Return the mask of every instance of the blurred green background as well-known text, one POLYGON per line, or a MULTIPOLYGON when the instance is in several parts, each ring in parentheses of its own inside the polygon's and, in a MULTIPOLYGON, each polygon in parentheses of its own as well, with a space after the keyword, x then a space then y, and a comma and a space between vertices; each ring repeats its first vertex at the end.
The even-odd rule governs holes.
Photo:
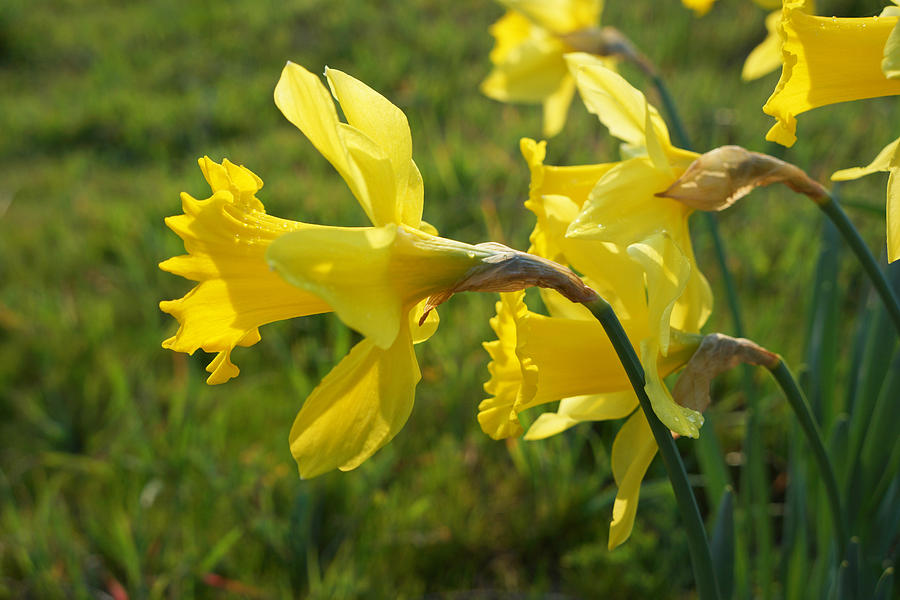
MULTIPOLYGON (((540 108, 502 105, 480 95, 477 86, 488 71, 489 26, 503 11, 490 1, 226 1, 158 0, 151 2, 4 0, 0 5, 0 597, 183 597, 450 598, 691 597, 692 573, 669 486, 658 460, 647 475, 633 537, 614 553, 605 549, 614 488, 609 468, 609 448, 617 425, 583 426, 543 443, 494 442, 482 434, 474 416, 488 372, 481 342, 492 338, 488 323, 495 299, 486 295, 458 295, 442 309, 442 331, 418 350, 423 375, 411 420, 391 444, 355 471, 300 481, 286 441, 291 424, 306 395, 357 338, 332 316, 312 317, 264 326, 260 344, 234 353, 242 375, 224 386, 205 386, 207 356, 175 354, 159 347, 177 326, 156 304, 185 294, 191 283, 158 270, 157 263, 184 250, 162 219, 180 212, 179 192, 209 195, 195 160, 204 155, 245 164, 267 183, 260 194, 270 214, 309 222, 362 225, 366 220, 340 176, 277 111, 271 94, 286 59, 320 73, 325 65, 345 70, 378 90, 407 113, 425 188, 425 218, 449 237, 474 243, 493 239, 524 250, 534 218, 522 207, 530 176, 517 148, 520 136, 540 136, 540 108)), ((788 152, 763 142, 771 119, 760 111, 778 76, 747 84, 738 79, 744 57, 763 37, 765 11, 748 1, 722 0, 701 20, 675 2, 608 0, 602 21, 620 28, 661 68, 699 150, 730 143, 779 154, 824 181, 833 170, 866 163, 897 134, 898 103, 880 99, 820 109, 800 117, 797 146, 788 152)), ((719 218, 745 308, 747 333, 803 371, 805 316, 823 221, 814 206, 784 189, 760 190, 719 218)), ((617 146, 576 99, 564 132, 549 143, 548 164, 579 164, 614 160, 617 146)), ((766 462, 775 512, 784 483, 787 410, 777 390, 760 375, 766 462)), ((745 403, 733 374, 718 381, 712 411, 729 466, 742 464, 745 403)), ((872 177, 845 187, 846 198, 871 207, 848 208, 874 249, 884 246, 884 178, 872 177)), ((708 330, 732 331, 709 239, 695 224, 698 256, 719 299, 708 330)), ((880 3, 830 3, 822 14, 867 15, 881 11, 880 3)), ((862 284, 858 270, 844 264, 836 284, 849 290, 862 284)), ((646 79, 626 66, 623 73, 658 105, 646 79)), ((699 472, 690 441, 680 441, 689 471, 699 472)), ((850 293, 841 309, 850 314, 863 300, 850 293)))

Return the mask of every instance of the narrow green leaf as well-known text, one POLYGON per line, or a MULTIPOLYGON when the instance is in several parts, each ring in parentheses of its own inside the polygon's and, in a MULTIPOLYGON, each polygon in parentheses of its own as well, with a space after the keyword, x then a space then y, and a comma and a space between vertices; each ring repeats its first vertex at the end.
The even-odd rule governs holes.
POLYGON ((711 541, 711 550, 714 567, 721 597, 725 599, 732 597, 734 584, 735 541, 734 506, 732 489, 729 485, 724 491, 716 513, 715 523, 711 541))
POLYGON ((239 526, 235 526, 222 537, 210 550, 206 555, 198 564, 198 572, 201 576, 213 570, 218 563, 241 538, 243 535, 243 529, 239 526))

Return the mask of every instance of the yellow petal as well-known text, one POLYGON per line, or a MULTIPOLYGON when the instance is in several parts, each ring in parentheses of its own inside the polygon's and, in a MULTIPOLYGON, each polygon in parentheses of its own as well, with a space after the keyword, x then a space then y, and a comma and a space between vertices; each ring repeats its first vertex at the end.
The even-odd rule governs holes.
POLYGON ((853 180, 880 171, 886 171, 890 172, 887 188, 886 215, 888 263, 893 262, 900 257, 900 174, 900 137, 886 146, 868 166, 852 168, 836 171, 830 179, 837 181, 853 180))
POLYGON ((684 6, 694 11, 697 17, 701 17, 707 13, 715 2, 715 0, 681 0, 684 6))
POLYGON ((656 233, 641 241, 629 245, 627 251, 629 256, 642 267, 645 277, 650 335, 657 339, 661 351, 664 355, 668 353, 671 314, 676 302, 683 292, 691 273, 691 266, 684 254, 669 236, 664 233, 656 233))
POLYGON ((288 62, 275 89, 275 102, 287 119, 301 130, 344 179, 374 225, 403 222, 418 227, 417 218, 421 218, 421 186, 416 181, 420 178, 411 159, 411 143, 408 125, 402 112, 379 94, 346 74, 331 70, 329 80, 335 92, 348 106, 341 106, 351 123, 346 124, 339 121, 332 97, 319 78, 297 64, 288 62))
POLYGON ((392 345, 408 312, 416 303, 432 294, 451 288, 465 272, 491 253, 469 245, 435 237, 405 226, 388 225, 378 228, 354 228, 326 227, 304 230, 284 236, 272 244, 267 254, 268 263, 287 281, 326 300, 345 323, 373 340, 378 347, 387 348, 392 345))
POLYGON ((405 328, 388 349, 381 350, 370 340, 366 339, 357 344, 345 358, 326 376, 305 401, 293 424, 290 434, 290 447, 302 478, 310 478, 335 469, 352 470, 391 440, 406 422, 412 409, 415 387, 421 377, 409 334, 405 328))
POLYGON ((894 25, 894 28, 888 38, 884 48, 881 68, 884 75, 889 79, 896 79, 900 78, 900 23, 894 25))
POLYGON ((525 16, 533 22, 543 28, 558 34, 568 33, 583 28, 597 25, 603 4, 600 0, 500 0, 503 5, 525 16))
POLYGON ((536 440, 543 439, 562 432, 581 422, 619 419, 628 416, 636 407, 638 402, 633 390, 623 392, 608 394, 577 396, 563 399, 557 413, 542 413, 529 429, 525 436, 525 440, 536 440))
POLYGON ((777 120, 765 139, 790 147, 796 140, 796 115, 820 106, 866 98, 900 94, 900 81, 887 79, 880 69, 886 43, 898 17, 844 18, 828 18, 809 15, 789 1, 784 7, 781 29, 782 34, 783 71, 776 88, 763 110, 777 120))
POLYGON ((657 339, 648 339, 641 342, 640 349, 641 362, 645 372, 645 391, 651 402, 654 412, 666 427, 678 434, 693 438, 699 437, 699 432, 704 420, 703 415, 697 411, 678 405, 662 380, 657 364, 659 353, 659 345, 657 339))
POLYGON ((517 341, 516 318, 527 311, 524 301, 524 292, 500 293, 500 300, 496 304, 496 315, 490 319, 490 325, 499 339, 482 344, 492 358, 487 367, 491 377, 484 385, 484 390, 492 396, 479 404, 477 418, 484 432, 494 439, 500 439, 520 435, 522 431, 515 408, 523 382, 522 366, 516 351, 517 341))
POLYGON ((204 175, 215 193, 207 200, 198 200, 182 193, 183 214, 165 219, 167 225, 182 238, 188 254, 168 259, 159 268, 200 283, 181 299, 160 302, 160 309, 174 316, 181 323, 177 333, 163 343, 164 347, 181 352, 192 353, 199 348, 218 354, 208 367, 210 384, 222 383, 237 375, 239 370, 230 360, 230 352, 236 345, 249 346, 260 340, 258 327, 269 322, 328 311, 330 307, 321 299, 289 284, 271 271, 265 261, 265 252, 272 241, 286 233, 316 227, 267 215, 254 194, 263 184, 253 173, 226 160, 220 165, 205 157, 199 161, 204 175))
POLYGON ((481 85, 481 91, 490 98, 505 102, 542 103, 559 90, 568 74, 563 55, 566 49, 562 43, 555 38, 537 32, 507 53, 502 63, 498 63, 481 85))
POLYGON ((670 237, 664 234, 655 234, 643 241, 629 246, 628 253, 644 268, 647 288, 650 335, 641 341, 641 360, 645 370, 645 389, 658 417, 671 430, 690 437, 697 437, 704 418, 697 411, 677 405, 660 377, 657 365, 658 354, 668 355, 669 346, 671 314, 676 302, 682 295, 691 274, 690 263, 670 237))
POLYGON ((769 14, 765 21, 767 36, 759 45, 754 48, 748 56, 743 66, 742 77, 745 81, 755 80, 768 74, 782 65, 781 38, 777 28, 780 23, 782 13, 780 9, 769 14))
POLYGON ((634 146, 646 148, 648 131, 658 137, 658 143, 666 149, 671 146, 666 125, 655 107, 649 104, 643 94, 610 68, 603 59, 584 53, 570 53, 565 56, 570 69, 575 75, 576 83, 585 105, 591 113, 596 114, 600 120, 609 130, 610 134, 634 146), (648 122, 652 124, 652 128, 648 128, 648 122))
POLYGON ((403 112, 380 94, 358 80, 338 70, 326 68, 325 75, 349 125, 360 131, 373 142, 390 161, 393 189, 386 189, 376 195, 381 205, 374 207, 376 213, 383 212, 384 216, 379 218, 378 224, 389 222, 402 222, 413 227, 418 227, 421 219, 423 199, 420 174, 412 160, 412 141, 407 119, 403 112))
POLYGON ((614 504, 608 546, 610 550, 622 544, 631 535, 638 502, 641 482, 657 451, 657 446, 644 413, 639 410, 626 421, 614 440, 612 450, 612 468, 618 491, 614 504))
POLYGON ((552 94, 544 100, 543 107, 543 134, 547 137, 553 137, 561 131, 566 121, 568 112, 575 90, 575 83, 573 78, 567 74, 562 80, 558 89, 552 94))
POLYGON ((655 197, 654 194, 667 189, 677 178, 671 173, 666 173, 657 169, 648 157, 638 157, 619 163, 605 174, 596 184, 581 212, 568 228, 567 236, 611 242, 624 245, 643 239, 660 230, 667 230, 675 237, 675 232, 686 228, 686 219, 691 210, 683 204, 669 199, 655 197))
POLYGON ((887 172, 892 168, 900 166, 900 137, 883 148, 872 162, 868 166, 844 169, 836 172, 831 176, 831 180, 836 181, 843 181, 854 180, 876 172, 887 172))
POLYGON ((887 245, 888 263, 893 262, 900 259, 900 168, 896 167, 891 169, 888 183, 887 202, 887 245))
POLYGON ((578 166, 559 166, 547 165, 543 164, 546 154, 546 141, 537 142, 528 138, 522 138, 519 143, 522 154, 529 166, 531 177, 529 198, 534 199, 544 195, 556 195, 568 197, 580 209, 587 200, 588 196, 596 183, 603 175, 618 164, 617 162, 578 166))

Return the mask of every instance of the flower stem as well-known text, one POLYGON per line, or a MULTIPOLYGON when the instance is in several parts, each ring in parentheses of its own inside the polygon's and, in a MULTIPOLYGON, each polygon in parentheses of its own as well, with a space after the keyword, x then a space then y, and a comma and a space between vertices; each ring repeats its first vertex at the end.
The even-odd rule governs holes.
POLYGON ((834 471, 826 451, 819 428, 812 415, 811 408, 793 376, 783 360, 779 360, 777 364, 768 368, 782 389, 786 396, 804 433, 811 448, 824 482, 830 510, 834 524, 836 541, 838 546, 838 560, 843 559, 847 538, 847 529, 844 521, 837 481, 834 471))
POLYGON ((872 253, 840 205, 832 195, 817 203, 819 207, 834 224, 853 251, 866 272, 882 301, 896 329, 900 334, 900 303, 895 295, 872 253))
POLYGON ((629 339, 611 306, 603 298, 584 303, 601 324, 609 337, 628 376, 652 431, 674 490, 675 496, 687 529, 688 543, 698 593, 700 600, 711 600, 720 598, 707 536, 695 497, 690 486, 682 460, 670 432, 654 413, 650 400, 646 393, 644 371, 629 339))

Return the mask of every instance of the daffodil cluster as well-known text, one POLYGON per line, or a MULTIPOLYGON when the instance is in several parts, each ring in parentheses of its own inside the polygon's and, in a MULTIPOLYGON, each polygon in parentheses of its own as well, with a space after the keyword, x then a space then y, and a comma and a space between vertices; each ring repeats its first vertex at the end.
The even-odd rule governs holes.
MULTIPOLYGON (((765 138, 789 147, 796 142, 797 116, 811 109, 836 103, 900 94, 900 31, 898 27, 900 8, 893 6, 885 8, 880 15, 863 18, 844 18, 816 16, 808 0, 784 0, 778 27, 783 66, 781 77, 774 92, 764 107, 764 111, 777 119, 765 138)), ((832 180, 851 180, 878 171, 890 172, 887 193, 887 236, 888 258, 891 262, 900 258, 900 186, 897 182, 900 159, 897 152, 899 138, 883 149, 870 165, 860 168, 844 169, 833 174, 832 180)))
MULTIPOLYGON (((527 208, 537 217, 529 251, 572 266, 591 287, 610 302, 639 354, 645 371, 646 389, 656 415, 674 433, 697 438, 704 418, 698 411, 676 404, 662 378, 685 366, 700 343, 699 331, 711 312, 712 293, 694 258, 688 226, 691 208, 682 202, 656 196, 676 182, 698 155, 675 147, 658 112, 640 92, 588 54, 568 54, 567 59, 586 107, 623 143, 624 161, 571 167, 544 165, 546 143, 523 138, 521 148, 532 174, 527 208)), ((485 432, 497 439, 522 433, 518 415, 529 408, 559 400, 557 412, 541 414, 526 433, 526 439, 540 439, 559 433, 579 422, 627 418, 612 446, 613 472, 618 489, 608 543, 611 549, 627 539, 633 524, 641 481, 658 447, 608 336, 586 308, 563 301, 553 291, 540 292, 549 315, 538 314, 526 305, 523 292, 503 295, 491 324, 499 339, 485 344, 492 359, 486 391, 492 395, 479 406, 479 420, 485 432)))
POLYGON ((382 96, 355 78, 334 69, 326 70, 330 93, 316 76, 294 63, 287 64, 275 89, 275 102, 286 118, 302 132, 342 176, 372 224, 367 227, 332 227, 282 219, 268 215, 257 195, 264 182, 251 171, 226 160, 220 165, 206 157, 199 162, 213 195, 203 201, 182 194, 183 214, 166 219, 168 226, 182 238, 188 254, 164 261, 159 267, 198 283, 181 299, 161 302, 160 309, 173 315, 181 324, 176 334, 162 345, 173 350, 191 353, 199 349, 217 354, 208 367, 210 384, 223 383, 239 373, 230 356, 235 346, 251 346, 260 340, 259 327, 269 322, 331 311, 365 336, 308 396, 290 431, 290 447, 302 476, 311 477, 333 469, 352 470, 395 436, 409 416, 420 374, 413 345, 430 337, 439 325, 435 306, 455 291, 520 289, 523 285, 544 285, 557 276, 560 289, 584 293, 580 280, 545 261, 534 260, 495 244, 474 246, 438 237, 434 228, 423 220, 423 180, 412 158, 411 137, 405 114, 382 96), (337 100, 348 122, 339 121, 332 96, 337 100))

